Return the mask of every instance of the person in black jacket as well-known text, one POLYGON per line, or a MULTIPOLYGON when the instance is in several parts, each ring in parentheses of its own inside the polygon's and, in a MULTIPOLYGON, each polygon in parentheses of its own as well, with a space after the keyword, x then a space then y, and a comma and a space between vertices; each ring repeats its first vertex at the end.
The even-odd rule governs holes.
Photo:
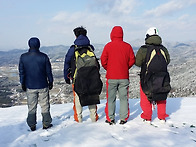
POLYGON ((42 119, 43 125, 43 129, 47 129, 53 126, 51 125, 52 120, 50 112, 49 93, 49 89, 50 91, 53 87, 53 78, 50 60, 49 59, 47 55, 39 51, 40 46, 40 42, 38 38, 34 37, 33 37, 29 39, 28 44, 30 48, 28 52, 21 55, 19 63, 19 71, 20 81, 23 91, 25 91, 27 95, 28 115, 27 119, 27 123, 31 130, 34 131, 36 130, 36 117, 37 105, 39 101, 39 103, 41 107, 42 119))

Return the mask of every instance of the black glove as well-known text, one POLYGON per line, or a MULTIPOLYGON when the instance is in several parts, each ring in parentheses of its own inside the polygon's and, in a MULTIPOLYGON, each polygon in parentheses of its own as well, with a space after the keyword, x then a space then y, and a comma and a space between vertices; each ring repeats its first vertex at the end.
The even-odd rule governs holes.
POLYGON ((26 88, 27 89, 25 85, 22 85, 22 90, 26 92, 26 88))
POLYGON ((49 83, 49 89, 50 91, 53 87, 53 83, 49 83))
POLYGON ((70 79, 66 79, 65 81, 67 84, 71 84, 70 79))

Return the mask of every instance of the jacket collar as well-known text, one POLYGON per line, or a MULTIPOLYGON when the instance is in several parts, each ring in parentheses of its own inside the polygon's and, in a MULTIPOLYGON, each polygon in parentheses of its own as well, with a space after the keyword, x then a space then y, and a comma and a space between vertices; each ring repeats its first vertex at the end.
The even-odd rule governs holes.
POLYGON ((81 35, 79 36, 78 36, 74 42, 74 44, 79 46, 90 45, 90 41, 87 36, 81 35))
POLYGON ((39 49, 34 49, 30 48, 29 51, 30 52, 40 52, 39 49))
POLYGON ((145 44, 151 44, 158 45, 162 44, 162 40, 160 36, 156 35, 153 35, 149 37, 145 40, 145 44))

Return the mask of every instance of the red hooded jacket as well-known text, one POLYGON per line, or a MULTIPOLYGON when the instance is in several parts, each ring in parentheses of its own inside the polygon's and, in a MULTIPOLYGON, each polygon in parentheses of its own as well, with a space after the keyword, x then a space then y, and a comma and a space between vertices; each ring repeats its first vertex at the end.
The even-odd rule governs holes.
POLYGON ((130 44, 127 43, 123 41, 123 31, 122 27, 118 26, 115 26, 112 30, 110 35, 111 41, 112 42, 107 43, 104 48, 101 57, 101 63, 104 69, 107 71, 106 76, 107 79, 129 79, 129 70, 133 65, 135 62, 135 58, 133 50, 130 44))

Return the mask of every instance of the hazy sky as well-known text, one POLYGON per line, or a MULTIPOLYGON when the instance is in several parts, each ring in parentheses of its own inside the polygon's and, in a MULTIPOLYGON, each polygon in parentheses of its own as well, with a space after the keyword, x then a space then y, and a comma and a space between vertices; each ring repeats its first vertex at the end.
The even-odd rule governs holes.
POLYGON ((28 39, 33 36, 37 36, 41 42, 41 46, 62 45, 72 45, 75 38, 72 30, 78 26, 84 26, 88 31, 88 35, 92 43, 102 43, 104 44, 110 41, 110 33, 113 26, 118 25, 122 25, 124 32, 124 40, 130 43, 136 39, 144 39, 146 31, 150 26, 155 26, 159 29, 159 33, 163 40, 184 42, 182 41, 196 40, 195 33, 196 35, 196 0, 0 0, 0 50, 6 50, 24 48, 28 48, 27 43, 28 39))

